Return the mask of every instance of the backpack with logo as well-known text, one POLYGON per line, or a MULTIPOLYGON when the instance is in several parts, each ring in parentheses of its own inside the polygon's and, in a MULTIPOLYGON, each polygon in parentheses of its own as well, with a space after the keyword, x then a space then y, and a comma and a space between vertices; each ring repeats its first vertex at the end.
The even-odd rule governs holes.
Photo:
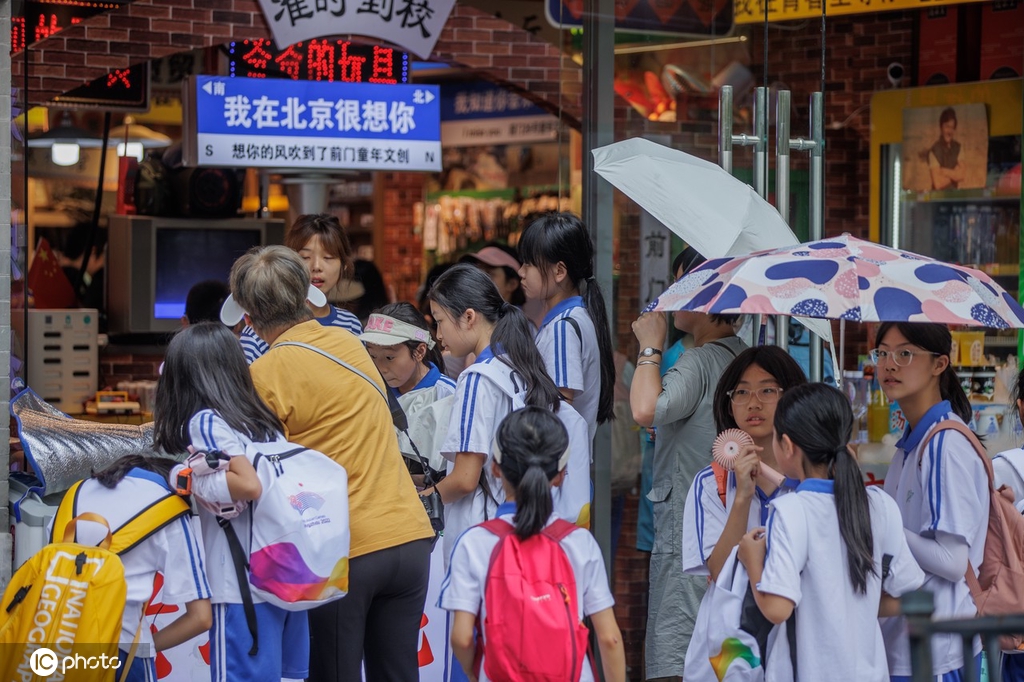
MULTIPOLYGON (((969 562, 965 577, 979 616, 1003 616, 1024 613, 1024 517, 1017 510, 1014 504, 1012 491, 1002 485, 999 490, 994 489, 992 464, 984 447, 973 432, 961 422, 954 420, 944 420, 934 427, 927 436, 926 444, 941 431, 952 430, 959 432, 971 443, 984 465, 988 479, 989 497, 989 509, 983 559, 976 578, 969 562)), ((1024 640, 1024 632, 1000 637, 1000 646, 1005 650, 1020 649, 1024 640)))
POLYGON ((250 529, 247 550, 230 521, 218 516, 218 522, 225 532, 235 567, 247 622, 253 639, 252 654, 259 650, 253 595, 288 611, 303 611, 344 597, 348 590, 348 559, 350 539, 347 473, 342 466, 318 451, 288 443, 253 443, 247 449, 263 488, 259 499, 249 505, 250 529))
POLYGON ((484 588, 485 620, 481 635, 478 639, 474 665, 478 678, 481 665, 491 682, 576 681, 580 678, 590 632, 580 619, 575 574, 560 541, 579 527, 558 518, 537 534, 525 540, 519 538, 511 524, 501 519, 493 519, 479 525, 499 538, 491 556, 484 588))
MULTIPOLYGON (((120 528, 112 529, 104 517, 93 512, 77 512, 78 494, 83 481, 76 482, 65 495, 54 517, 50 542, 20 567, 7 586, 0 609, 0 648, 6 653, 0 659, 0 681, 34 679, 31 667, 34 652, 43 646, 60 655, 117 656, 127 589, 121 555, 133 548, 165 525, 190 512, 188 504, 169 489, 161 477, 139 475, 158 482, 167 492, 120 528), (81 520, 106 526, 107 535, 98 546, 82 545, 77 540, 77 525, 81 520)), ((74 680, 110 680, 110 670, 101 666, 91 671, 76 670, 74 680)), ((131 665, 143 625, 142 614, 122 676, 131 665)))
MULTIPOLYGON (((569 435, 570 455, 562 485, 552 490, 553 510, 558 517, 570 521, 583 528, 590 528, 590 506, 592 490, 590 474, 591 456, 591 443, 588 424, 568 402, 562 401, 556 414, 569 435)), ((525 385, 515 372, 509 373, 498 369, 494 364, 500 359, 490 363, 475 363, 465 368, 464 373, 476 373, 488 378, 510 398, 512 411, 524 408, 525 385)), ((486 484, 486 478, 481 475, 481 485, 486 484)), ((485 488, 485 493, 493 498, 492 492, 485 488)), ((501 500, 494 500, 495 505, 501 500)))

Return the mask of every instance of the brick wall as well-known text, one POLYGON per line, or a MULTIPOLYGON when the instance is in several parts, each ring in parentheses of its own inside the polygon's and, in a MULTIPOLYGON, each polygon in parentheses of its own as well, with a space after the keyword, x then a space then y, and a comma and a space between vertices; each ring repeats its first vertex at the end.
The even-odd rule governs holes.
POLYGON ((416 202, 423 201, 426 176, 422 173, 397 172, 393 173, 378 173, 375 179, 376 204, 377 210, 374 229, 375 239, 375 261, 380 264, 386 283, 394 289, 397 300, 416 303, 416 292, 423 279, 423 248, 422 235, 414 229, 415 223, 413 207, 416 202))
POLYGON ((112 346, 101 350, 99 360, 98 384, 101 390, 106 387, 115 388, 120 381, 158 380, 160 364, 164 361, 162 354, 148 353, 134 353, 127 349, 112 346))

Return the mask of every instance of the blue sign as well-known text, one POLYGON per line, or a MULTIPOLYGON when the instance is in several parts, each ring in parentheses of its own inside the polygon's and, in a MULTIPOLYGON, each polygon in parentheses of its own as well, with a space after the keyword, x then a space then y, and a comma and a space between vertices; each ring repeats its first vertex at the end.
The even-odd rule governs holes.
POLYGON ((333 169, 441 171, 439 86, 421 85, 392 85, 198 76, 193 79, 190 94, 194 104, 195 154, 186 160, 189 165, 333 169))
POLYGON ((546 110, 519 95, 487 82, 472 82, 445 84, 441 86, 441 121, 474 120, 489 118, 497 118, 550 115, 546 110))

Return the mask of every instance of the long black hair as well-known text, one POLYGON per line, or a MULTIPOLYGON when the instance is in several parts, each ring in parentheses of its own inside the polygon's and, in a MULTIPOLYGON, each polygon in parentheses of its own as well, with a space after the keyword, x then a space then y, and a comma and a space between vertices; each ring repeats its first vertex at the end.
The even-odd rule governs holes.
POLYGON ((873 542, 868 499, 859 467, 847 448, 853 425, 853 415, 849 400, 840 390, 822 383, 808 383, 784 392, 775 411, 774 424, 777 439, 787 436, 802 450, 806 459, 812 466, 828 466, 829 476, 834 482, 834 495, 840 533, 847 548, 848 566, 851 582, 856 592, 866 593, 868 574, 875 573, 873 558, 873 542))
POLYGON ((744 373, 749 367, 756 365, 772 376, 784 392, 799 385, 807 383, 806 377, 801 367, 788 353, 777 346, 770 345, 749 348, 740 353, 724 370, 717 385, 713 400, 713 410, 716 428, 718 432, 733 428, 740 428, 736 422, 731 409, 731 399, 728 393, 736 388, 744 373))
POLYGON ((428 298, 443 308, 457 321, 469 308, 494 325, 489 346, 494 355, 521 375, 527 386, 525 402, 529 405, 557 410, 561 399, 560 393, 547 373, 541 356, 534 342, 526 316, 521 310, 503 300, 496 286, 486 273, 471 264, 457 264, 440 276, 428 294, 428 298))
MULTIPOLYGON (((422 313, 412 304, 408 302, 397 302, 383 306, 373 311, 374 314, 385 315, 425 330, 429 333, 430 329, 427 321, 422 313)), ((424 365, 429 366, 431 362, 443 373, 445 368, 443 355, 440 344, 435 343, 433 348, 428 347, 423 359, 424 365)), ((420 344, 427 345, 420 341, 409 340, 396 345, 403 345, 409 348, 410 353, 414 353, 420 344)))
POLYGON ((219 323, 204 322, 184 328, 173 337, 166 353, 163 372, 158 382, 154 408, 154 444, 170 454, 185 452, 190 442, 188 425, 192 417, 202 409, 213 409, 234 430, 257 442, 268 442, 284 430, 281 421, 265 404, 255 390, 245 358, 237 338, 228 328, 219 323))
POLYGON ((568 277, 583 299, 585 308, 595 327, 600 360, 600 395, 598 405, 598 422, 613 420, 613 394, 615 379, 615 369, 611 336, 604 297, 594 274, 595 249, 587 229, 578 216, 568 212, 551 212, 541 216, 525 229, 518 244, 521 263, 542 267, 564 263, 568 277))
POLYGON ((497 445, 500 450, 499 466, 504 477, 515 490, 516 497, 515 532, 523 540, 541 532, 552 512, 552 498, 549 483, 559 474, 558 461, 569 445, 569 436, 561 421, 549 410, 537 407, 525 407, 506 416, 499 425, 496 436, 497 445))
POLYGON ((94 471, 91 476, 105 488, 114 489, 132 469, 139 468, 156 474, 167 480, 171 470, 177 461, 167 457, 161 457, 152 452, 140 452, 121 457, 98 472, 94 471))
POLYGON ((876 338, 876 345, 880 344, 890 330, 895 328, 912 344, 930 352, 946 356, 950 361, 939 378, 939 386, 942 399, 949 401, 953 410, 965 423, 969 423, 973 416, 973 411, 966 395, 960 384, 959 378, 951 363, 950 355, 952 344, 952 337, 948 328, 943 324, 931 323, 885 322, 880 325, 876 338))

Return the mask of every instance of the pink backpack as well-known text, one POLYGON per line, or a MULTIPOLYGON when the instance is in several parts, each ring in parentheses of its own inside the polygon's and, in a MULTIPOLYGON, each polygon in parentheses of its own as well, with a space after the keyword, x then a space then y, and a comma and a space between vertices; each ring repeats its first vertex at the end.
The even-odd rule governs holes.
MULTIPOLYGON (((964 435, 973 446, 984 464, 989 482, 989 512, 983 559, 977 579, 969 563, 965 577, 979 616, 1000 616, 1024 613, 1024 517, 1015 509, 1012 491, 1002 485, 998 491, 993 488, 993 471, 991 462, 984 447, 973 432, 960 421, 946 420, 937 425, 928 436, 928 441, 944 430, 954 430, 964 435)), ((1008 650, 1021 649, 1024 633, 1001 636, 1000 641, 1001 648, 1008 650)))
POLYGON ((481 660, 485 653, 484 670, 492 682, 562 682, 579 680, 587 647, 589 630, 580 620, 574 571, 559 542, 579 527, 558 518, 537 534, 524 541, 515 534, 513 526, 501 519, 494 519, 479 525, 500 538, 491 556, 484 592, 486 615, 482 634, 477 641, 475 670, 478 677, 481 660))

